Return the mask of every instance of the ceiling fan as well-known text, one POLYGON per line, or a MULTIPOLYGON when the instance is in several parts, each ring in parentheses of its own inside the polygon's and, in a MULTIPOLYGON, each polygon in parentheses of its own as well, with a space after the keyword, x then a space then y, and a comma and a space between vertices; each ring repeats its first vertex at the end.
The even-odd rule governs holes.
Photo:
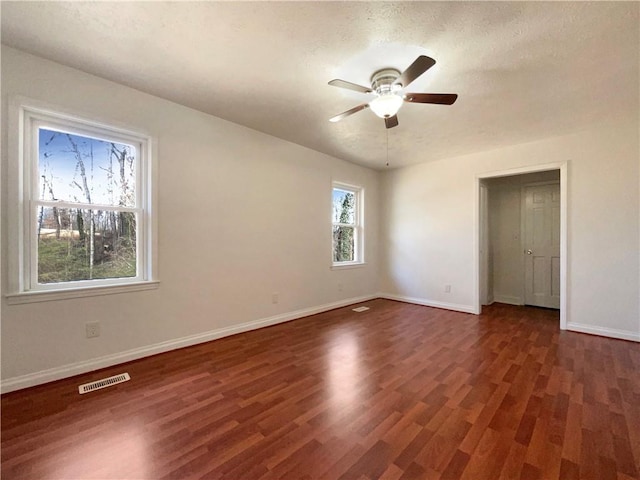
POLYGON ((391 128, 398 125, 397 113, 404 102, 451 105, 456 101, 458 94, 408 93, 402 91, 406 87, 435 64, 435 60, 422 54, 402 73, 395 69, 389 68, 376 71, 371 78, 371 88, 366 87, 343 80, 335 79, 330 81, 329 85, 352 90, 367 94, 372 94, 376 95, 370 102, 359 105, 331 118, 330 122, 336 122, 369 107, 379 117, 384 119, 386 128, 391 128))

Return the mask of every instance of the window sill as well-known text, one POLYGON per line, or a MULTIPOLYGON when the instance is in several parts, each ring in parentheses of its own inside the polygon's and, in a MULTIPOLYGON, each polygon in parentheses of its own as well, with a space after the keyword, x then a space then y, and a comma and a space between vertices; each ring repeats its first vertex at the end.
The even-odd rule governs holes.
POLYGON ((331 270, 339 270, 357 268, 361 268, 367 266, 366 262, 353 262, 345 263, 347 262, 344 263, 334 264, 331 266, 331 270))
POLYGON ((61 300, 113 294, 127 293, 134 291, 140 291, 158 289, 160 281, 147 281, 125 284, 88 287, 51 290, 41 290, 10 294, 5 295, 7 304, 12 305, 61 300))

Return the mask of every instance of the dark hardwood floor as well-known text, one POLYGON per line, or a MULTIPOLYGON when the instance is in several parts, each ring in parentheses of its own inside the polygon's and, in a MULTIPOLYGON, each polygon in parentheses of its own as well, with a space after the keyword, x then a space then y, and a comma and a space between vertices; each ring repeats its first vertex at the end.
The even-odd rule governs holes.
POLYGON ((346 308, 160 355, 69 379, 2 396, 1 479, 162 479, 202 478, 244 480, 271 479, 562 479, 627 480, 640 478, 640 344, 558 330, 558 312, 541 309, 495 305, 476 316, 384 300, 367 301, 372 310, 358 314, 346 308), (126 371, 132 376, 129 382, 80 396, 76 385, 126 371))

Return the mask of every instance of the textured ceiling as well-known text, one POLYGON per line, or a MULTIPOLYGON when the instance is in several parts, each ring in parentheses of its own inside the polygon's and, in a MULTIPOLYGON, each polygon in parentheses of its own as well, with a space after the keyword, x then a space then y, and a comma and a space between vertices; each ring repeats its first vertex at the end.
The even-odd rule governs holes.
POLYGON ((452 106, 405 104, 399 112, 400 126, 388 130, 391 167, 424 162, 577 131, 592 123, 617 117, 638 118, 639 86, 640 3, 586 2, 174 2, 2 2, 2 43, 56 61, 328 154, 374 168, 385 168, 387 131, 382 120, 367 110, 334 124, 327 119, 368 99, 366 95, 326 85, 334 77, 366 85, 373 71, 387 66, 403 70, 420 54, 430 55, 438 63, 409 87, 412 92, 459 93, 459 100, 452 106))

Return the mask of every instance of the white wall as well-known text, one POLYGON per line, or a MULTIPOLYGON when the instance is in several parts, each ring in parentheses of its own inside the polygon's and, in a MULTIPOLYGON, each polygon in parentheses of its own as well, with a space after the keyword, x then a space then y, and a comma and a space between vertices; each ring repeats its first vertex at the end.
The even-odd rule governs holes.
POLYGON ((489 212, 490 236, 490 244, 492 263, 492 270, 493 300, 497 302, 509 303, 517 305, 523 304, 522 292, 524 272, 522 266, 520 231, 520 213, 521 199, 519 186, 503 186, 501 187, 491 188, 489 212))
MULTIPOLYGON (((2 299, 2 381, 5 390, 120 361, 135 355, 174 347, 178 338, 186 343, 208 339, 207 332, 230 332, 240 325, 263 319, 275 321, 376 293, 377 285, 378 173, 96 77, 3 46, 2 53, 2 171, 7 173, 7 96, 18 95, 54 103, 84 115, 141 129, 158 138, 159 206, 159 286, 157 290, 10 306, 2 299), (331 180, 365 187, 366 267, 345 270, 331 270, 331 180), (101 337, 85 339, 84 323, 89 320, 101 322, 101 337), (279 292, 279 304, 271 304, 272 292, 279 292)), ((2 180, 2 286, 7 286, 7 185, 6 173, 2 180)))
POLYGON ((478 175, 515 168, 568 161, 568 245, 567 314, 568 328, 640 340, 640 315, 639 160, 639 124, 635 122, 601 125, 580 133, 516 146, 423 164, 384 173, 381 184, 381 219, 382 233, 381 290, 393 298, 408 298, 428 304, 438 304, 469 311, 474 310, 476 297, 474 277, 477 248, 474 244, 474 226, 477 203, 475 187, 478 175), (452 285, 452 293, 444 293, 444 284, 452 285))

